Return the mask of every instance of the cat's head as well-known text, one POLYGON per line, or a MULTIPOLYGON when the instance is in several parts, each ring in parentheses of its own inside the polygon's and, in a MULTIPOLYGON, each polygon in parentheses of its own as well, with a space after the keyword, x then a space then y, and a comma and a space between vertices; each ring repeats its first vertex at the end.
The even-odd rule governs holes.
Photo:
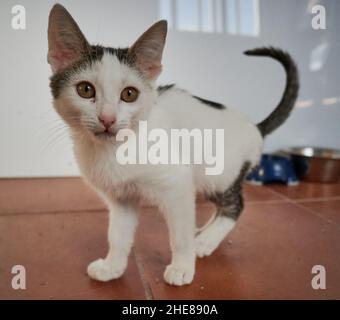
POLYGON ((60 115, 75 132, 86 135, 100 141, 113 141, 118 130, 124 128, 135 129, 140 120, 145 120, 154 104, 157 94, 153 84, 161 71, 161 60, 167 32, 167 21, 159 21, 142 34, 139 38, 130 48, 118 49, 90 45, 74 20, 64 7, 58 4, 51 9, 48 30, 48 61, 52 68, 53 74, 50 85, 54 99, 54 106, 60 115))

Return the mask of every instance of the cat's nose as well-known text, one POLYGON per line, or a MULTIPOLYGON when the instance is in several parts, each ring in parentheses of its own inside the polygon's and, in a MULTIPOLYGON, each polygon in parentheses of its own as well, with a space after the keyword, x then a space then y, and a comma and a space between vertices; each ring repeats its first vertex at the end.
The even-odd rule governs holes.
POLYGON ((116 121, 116 117, 113 115, 99 115, 98 118, 99 121, 103 124, 106 129, 107 129, 112 126, 115 122, 116 121))

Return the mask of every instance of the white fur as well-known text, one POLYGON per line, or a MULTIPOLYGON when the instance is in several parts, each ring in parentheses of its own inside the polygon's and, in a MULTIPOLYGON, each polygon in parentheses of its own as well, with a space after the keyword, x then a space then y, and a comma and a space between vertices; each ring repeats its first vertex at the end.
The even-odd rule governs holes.
POLYGON ((210 255, 234 225, 228 219, 218 218, 195 238, 195 196, 197 192, 209 194, 225 191, 237 177, 245 161, 249 161, 253 166, 258 162, 262 147, 262 138, 258 130, 246 117, 231 109, 217 110, 201 103, 185 91, 177 89, 169 90, 158 97, 152 83, 148 83, 135 71, 120 63, 116 57, 106 53, 101 60, 89 69, 73 76, 69 85, 55 102, 56 109, 71 126, 75 155, 84 179, 104 198, 110 208, 109 241, 109 251, 107 257, 96 261, 89 265, 88 273, 92 278, 103 281, 114 279, 122 275, 126 267, 137 221, 138 202, 143 198, 158 206, 164 214, 169 229, 172 258, 171 264, 166 268, 164 276, 166 282, 175 285, 189 284, 194 276, 196 252, 198 256, 210 255), (114 114, 118 120, 113 129, 134 128, 138 120, 147 120, 149 129, 156 128, 189 128, 214 129, 221 128, 225 130, 225 162, 223 174, 215 176, 206 175, 204 165, 121 165, 116 162, 115 153, 118 144, 114 139, 100 140, 93 136, 93 130, 100 128, 97 117, 103 110, 107 114, 114 114), (90 81, 96 88, 96 101, 92 102, 78 96, 74 87, 76 83, 83 80, 90 81), (127 86, 135 86, 141 93, 136 102, 129 104, 120 101, 120 91, 127 86), (69 109, 77 111, 80 115, 80 122, 73 123, 69 114, 69 109))
POLYGON ((207 225, 207 227, 202 230, 195 238, 195 243, 196 253, 198 257, 202 257, 210 255, 218 246, 220 243, 226 236, 234 227, 236 222, 232 219, 227 217, 221 216, 217 216, 214 220, 207 225))

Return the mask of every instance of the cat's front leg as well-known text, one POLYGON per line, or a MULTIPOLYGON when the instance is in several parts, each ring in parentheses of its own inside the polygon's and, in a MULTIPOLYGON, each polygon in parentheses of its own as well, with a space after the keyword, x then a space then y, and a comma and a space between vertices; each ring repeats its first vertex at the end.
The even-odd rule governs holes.
POLYGON ((109 251, 106 258, 97 260, 90 263, 87 269, 88 275, 92 278, 99 281, 107 281, 118 278, 123 274, 127 266, 129 253, 130 253, 133 242, 136 226, 138 221, 137 210, 137 203, 117 202, 114 203, 110 204, 109 221, 108 235, 109 251))
POLYGON ((191 283, 193 279, 195 271, 195 258, 196 258, 194 242, 195 228, 195 203, 193 194, 184 192, 180 197, 169 200, 169 202, 164 209, 170 237, 170 243, 172 254, 171 264, 167 266, 164 275, 165 281, 170 284, 180 286, 191 283))

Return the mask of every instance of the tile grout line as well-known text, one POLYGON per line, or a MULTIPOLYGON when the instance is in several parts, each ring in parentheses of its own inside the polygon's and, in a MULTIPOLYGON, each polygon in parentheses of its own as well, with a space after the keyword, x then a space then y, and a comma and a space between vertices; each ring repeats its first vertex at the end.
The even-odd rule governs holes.
POLYGON ((31 215, 50 214, 60 214, 67 213, 72 214, 81 213, 85 213, 106 212, 109 210, 105 209, 84 209, 82 210, 64 210, 48 211, 44 211, 24 212, 5 212, 1 213, 0 211, 0 217, 20 216, 23 215, 31 215))
MULTIPOLYGON (((302 202, 298 202, 285 196, 283 196, 287 198, 287 203, 291 203, 290 204, 299 208, 305 211, 310 213, 314 216, 320 219, 330 225, 334 226, 335 228, 340 230, 340 228, 337 224, 330 220, 324 217, 317 212, 300 204, 302 202)), ((270 189, 272 192, 276 194, 276 193, 279 194, 278 192, 270 189)), ((318 198, 321 199, 323 198, 318 198)), ((316 199, 315 197, 314 199, 316 199)), ((307 202, 306 200, 305 202, 307 202)), ((302 203, 304 203, 303 201, 302 203)))
MULTIPOLYGON (((17 211, 13 212, 7 211, 0 212, 0 217, 4 216, 5 217, 13 216, 28 215, 50 214, 55 214, 70 213, 74 214, 75 213, 85 213, 104 212, 108 212, 108 208, 99 207, 97 208, 89 209, 83 208, 85 209, 63 209, 47 211, 38 211, 40 210, 34 211, 17 211)), ((156 208, 156 206, 148 205, 142 205, 141 208, 156 208)), ((202 202, 204 203, 197 202, 196 205, 210 205, 210 202, 202 202)))
POLYGON ((249 201, 245 200, 245 204, 250 205, 267 204, 276 204, 287 203, 287 199, 282 199, 278 200, 255 200, 249 201))
POLYGON ((314 202, 321 201, 327 201, 340 200, 340 196, 338 195, 334 196, 322 197, 317 197, 303 198, 299 198, 293 199, 283 194, 278 191, 272 189, 266 186, 264 186, 267 190, 276 195, 281 197, 283 199, 296 202, 305 202, 312 201, 310 202, 316 201, 314 202))
POLYGON ((299 204, 300 203, 296 203, 292 202, 293 205, 297 205, 295 206, 310 213, 316 217, 317 217, 327 223, 335 227, 335 228, 340 230, 340 226, 338 226, 338 224, 333 222, 333 221, 326 218, 321 215, 319 215, 319 213, 309 208, 299 204))
POLYGON ((145 275, 145 271, 142 260, 139 255, 136 251, 136 249, 134 246, 133 251, 133 255, 134 255, 137 267, 140 277, 145 293, 147 301, 148 300, 154 300, 154 296, 150 285, 145 275))
MULTIPOLYGON (((42 215, 51 214, 55 215, 62 214, 72 214, 95 213, 103 213, 108 212, 108 209, 98 208, 99 209, 94 209, 64 210, 48 211, 18 212, 0 212, 0 217, 22 216, 31 215, 42 215)), ((245 205, 252 205, 267 204, 286 203, 290 199, 282 199, 280 200, 251 200, 249 201, 245 200, 245 205)), ((196 203, 196 207, 200 206, 201 207, 211 207, 213 203, 196 203)), ((328 201, 339 201, 340 199, 339 197, 337 198, 327 198, 328 201)), ((299 202, 304 203, 310 200, 300 200, 299 202)), ((149 206, 146 208, 157 208, 154 206, 149 206)), ((316 199, 312 201, 315 202, 320 200, 316 199)), ((147 207, 142 207, 145 208, 147 207)))
POLYGON ((284 195, 279 192, 272 189, 266 186, 263 187, 267 188, 265 189, 275 195, 280 197, 283 200, 281 201, 285 200, 288 201, 286 200, 290 200, 290 198, 284 195))
POLYGON ((335 196, 333 197, 327 197, 313 198, 309 198, 297 199, 293 200, 298 203, 312 202, 316 202, 333 201, 340 201, 340 197, 339 196, 335 196))

